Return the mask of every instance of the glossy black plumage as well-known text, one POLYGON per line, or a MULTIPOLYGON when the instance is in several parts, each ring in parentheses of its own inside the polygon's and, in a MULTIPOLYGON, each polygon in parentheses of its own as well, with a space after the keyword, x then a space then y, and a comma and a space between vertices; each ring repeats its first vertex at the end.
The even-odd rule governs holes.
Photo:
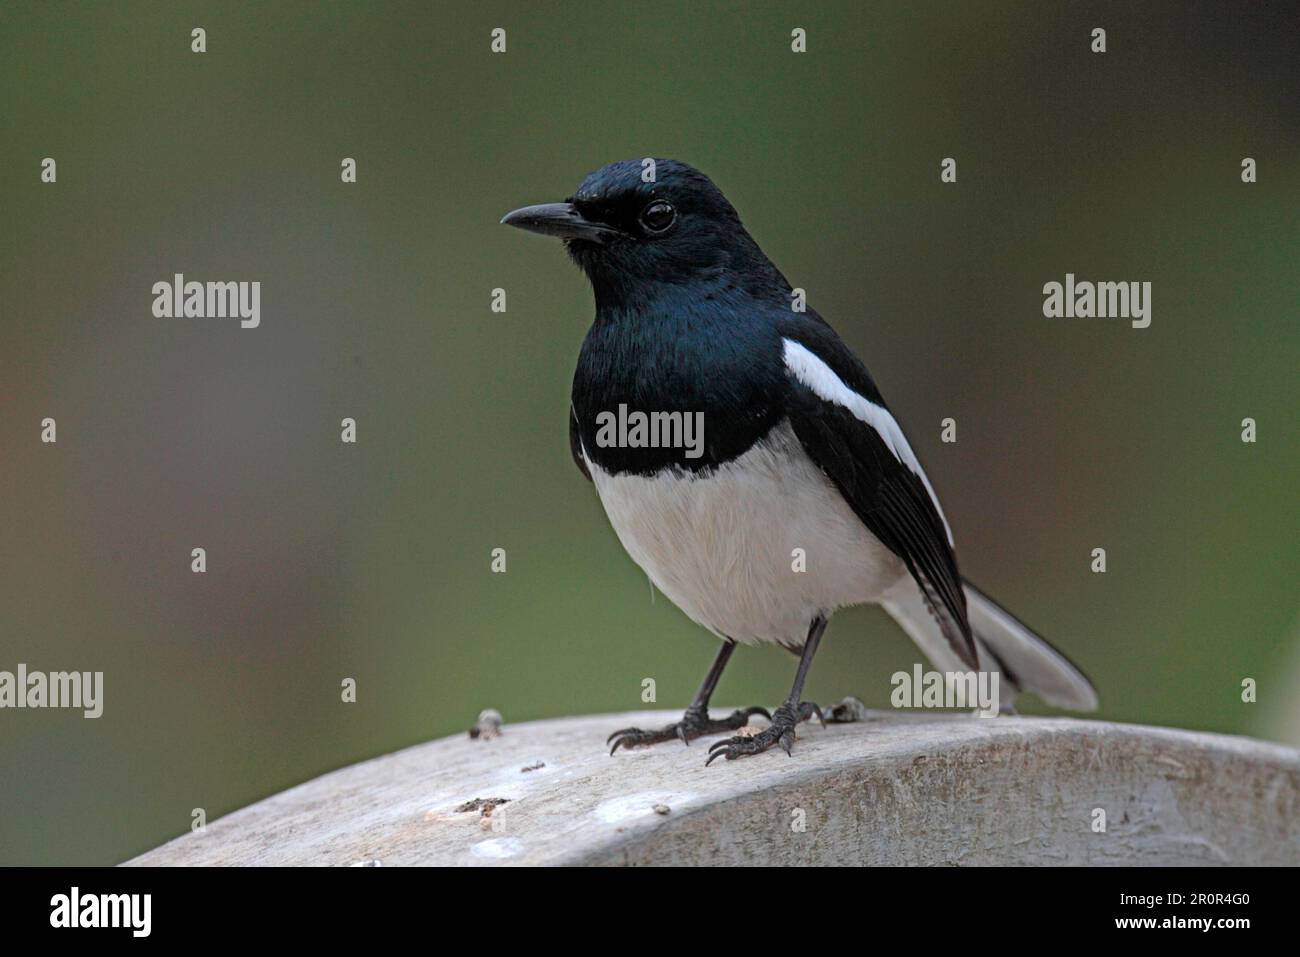
POLYGON ((958 568, 943 523, 920 477, 898 459, 879 433, 845 407, 825 400, 792 376, 784 361, 784 340, 799 342, 830 368, 848 388, 875 405, 887 408, 866 368, 815 310, 793 311, 791 285, 746 232, 733 207, 706 177, 683 164, 660 160, 654 184, 641 181, 642 164, 630 161, 605 167, 588 177, 569 202, 582 216, 609 229, 594 239, 567 239, 569 253, 591 280, 596 300, 596 318, 582 346, 573 383, 569 428, 574 460, 587 475, 587 459, 610 474, 653 475, 670 468, 698 474, 741 456, 787 418, 806 452, 826 474, 865 526, 905 563, 952 647, 969 666, 977 662, 958 568), (705 414, 705 454, 692 460, 679 448, 602 447, 596 443, 597 415, 622 404, 633 409, 705 414), (677 208, 676 229, 667 236, 639 234, 637 212, 658 198, 677 208))

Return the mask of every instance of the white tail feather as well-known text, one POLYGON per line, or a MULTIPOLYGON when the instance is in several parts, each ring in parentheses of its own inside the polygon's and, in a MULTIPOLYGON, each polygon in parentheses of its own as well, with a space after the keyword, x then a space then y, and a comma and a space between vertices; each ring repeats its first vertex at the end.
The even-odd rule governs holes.
MULTIPOLYGON (((1053 706, 1078 711, 1093 711, 1098 703, 1096 692, 1090 682, 1067 658, 968 582, 964 586, 970 624, 975 636, 981 670, 1002 672, 1002 706, 1009 709, 1016 691, 1029 691, 1053 706)), ((890 595, 881 604, 909 635, 937 668, 946 671, 968 671, 954 652, 927 608, 918 588, 910 581, 890 595)))

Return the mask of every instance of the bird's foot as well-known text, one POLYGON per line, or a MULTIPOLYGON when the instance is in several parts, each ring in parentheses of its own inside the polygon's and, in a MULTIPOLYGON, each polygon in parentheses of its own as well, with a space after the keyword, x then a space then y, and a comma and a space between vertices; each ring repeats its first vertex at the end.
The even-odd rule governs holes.
POLYGON ((762 715, 771 721, 771 716, 765 708, 750 707, 735 711, 725 718, 711 719, 705 709, 687 708, 682 720, 656 730, 643 730, 635 728, 626 728, 615 732, 607 738, 607 744, 612 744, 611 756, 621 747, 629 749, 640 746, 646 746, 670 740, 677 739, 688 745, 691 740, 705 735, 737 730, 746 724, 751 715, 762 715))
POLYGON ((809 702, 800 702, 797 711, 787 704, 779 706, 772 716, 769 727, 752 736, 737 736, 716 743, 711 747, 706 766, 716 758, 724 756, 729 761, 739 757, 762 753, 778 743, 789 756, 794 742, 796 725, 815 716, 825 728, 825 720, 821 710, 816 704, 809 702))

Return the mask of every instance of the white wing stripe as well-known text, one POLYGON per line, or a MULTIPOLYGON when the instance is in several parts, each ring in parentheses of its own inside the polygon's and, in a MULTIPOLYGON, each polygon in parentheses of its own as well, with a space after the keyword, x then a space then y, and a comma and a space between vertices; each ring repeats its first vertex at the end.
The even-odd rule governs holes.
POLYGON ((953 542, 951 530, 934 491, 901 429, 888 410, 870 401, 854 391, 820 358, 799 342, 786 338, 783 340, 784 352, 784 363, 791 374, 823 400, 844 407, 858 419, 875 430, 897 460, 921 480, 945 528, 950 546, 953 542))

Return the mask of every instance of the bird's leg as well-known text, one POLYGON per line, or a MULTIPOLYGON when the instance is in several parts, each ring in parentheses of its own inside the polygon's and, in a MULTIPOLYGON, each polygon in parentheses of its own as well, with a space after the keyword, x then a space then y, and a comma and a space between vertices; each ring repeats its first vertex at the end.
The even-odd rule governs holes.
POLYGON ((760 714, 771 719, 766 709, 759 707, 740 709, 723 719, 711 719, 708 714, 709 700, 735 647, 735 641, 726 639, 681 721, 656 730, 622 729, 610 735, 606 743, 612 744, 611 755, 621 747, 630 748, 678 739, 688 744, 693 739, 703 735, 735 730, 745 725, 751 715, 760 714))
POLYGON ((819 616, 812 622, 803 650, 790 694, 785 702, 773 713, 770 726, 752 737, 737 736, 718 742, 711 747, 706 766, 716 758, 725 756, 727 760, 763 752, 778 743, 789 755, 795 738, 795 728, 797 724, 814 716, 825 726, 825 721, 820 708, 814 703, 801 701, 802 689, 809 669, 827 624, 827 619, 819 616))

